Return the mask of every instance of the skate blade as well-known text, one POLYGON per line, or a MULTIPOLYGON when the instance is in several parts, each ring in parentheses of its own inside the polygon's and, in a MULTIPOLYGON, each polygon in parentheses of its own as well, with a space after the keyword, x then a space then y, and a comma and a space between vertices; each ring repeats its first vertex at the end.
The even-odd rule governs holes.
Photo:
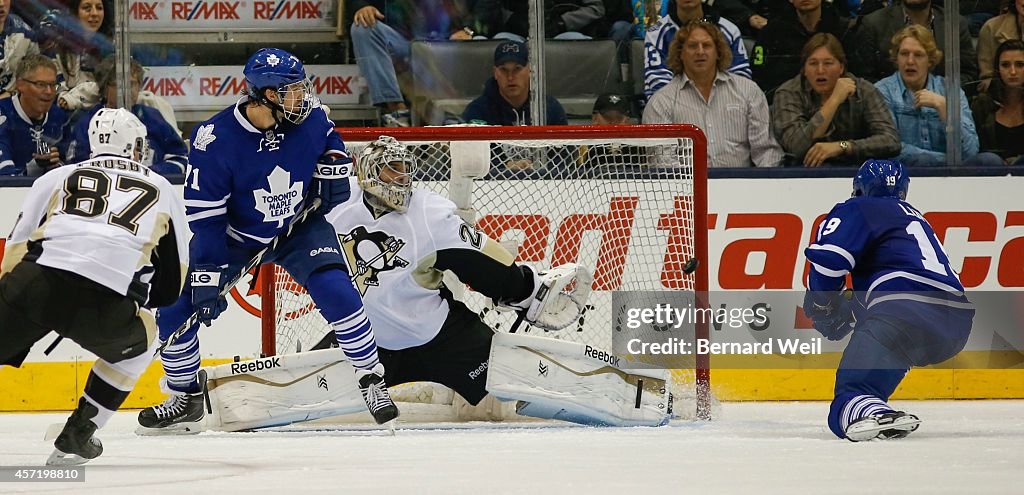
POLYGON ((136 435, 141 436, 169 436, 192 435, 202 432, 204 429, 202 422, 190 422, 186 423, 181 423, 161 428, 150 428, 139 425, 135 431, 136 435))
POLYGON ((905 437, 920 427, 921 420, 914 415, 908 415, 897 418, 891 422, 880 424, 874 419, 858 422, 850 426, 846 432, 847 439, 853 442, 858 442, 876 439, 895 439, 905 437))
POLYGON ((59 435, 63 431, 64 423, 55 423, 48 426, 46 431, 44 435, 44 441, 51 442, 55 440, 59 435))
POLYGON ((383 425, 391 436, 395 436, 396 434, 397 418, 386 422, 383 425))
POLYGON ((55 448, 46 461, 46 466, 68 466, 81 465, 86 463, 90 460, 74 454, 65 453, 55 448))

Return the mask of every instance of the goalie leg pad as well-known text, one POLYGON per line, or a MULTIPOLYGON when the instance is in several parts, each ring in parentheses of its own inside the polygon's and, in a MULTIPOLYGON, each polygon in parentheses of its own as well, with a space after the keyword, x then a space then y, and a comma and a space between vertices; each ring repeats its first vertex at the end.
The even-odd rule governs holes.
POLYGON ((206 428, 219 431, 237 431, 282 425, 337 415, 365 412, 366 406, 357 384, 354 370, 341 349, 334 348, 231 363, 207 368, 209 394, 212 414, 208 414, 206 428))
POLYGON ((517 413, 538 418, 563 420, 586 425, 611 426, 658 426, 666 424, 670 418, 669 395, 666 388, 669 372, 665 370, 627 370, 621 367, 620 358, 606 351, 582 344, 541 337, 499 333, 493 339, 488 373, 487 390, 501 400, 518 400, 517 413))

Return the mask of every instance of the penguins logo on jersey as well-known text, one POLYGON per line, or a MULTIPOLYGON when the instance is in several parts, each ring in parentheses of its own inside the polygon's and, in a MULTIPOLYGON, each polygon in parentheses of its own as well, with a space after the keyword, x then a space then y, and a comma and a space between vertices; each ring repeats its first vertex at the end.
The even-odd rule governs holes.
POLYGON ((396 254, 405 246, 406 242, 384 232, 368 232, 364 226, 358 226, 347 234, 339 236, 339 240, 352 273, 352 279, 361 295, 365 295, 368 288, 379 286, 378 273, 409 266, 409 262, 396 254))

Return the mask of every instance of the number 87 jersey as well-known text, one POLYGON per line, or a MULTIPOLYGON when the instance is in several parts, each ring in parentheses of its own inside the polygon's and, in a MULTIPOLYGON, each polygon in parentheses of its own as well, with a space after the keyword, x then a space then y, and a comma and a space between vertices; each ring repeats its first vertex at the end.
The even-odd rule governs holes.
POLYGON ((921 213, 907 202, 894 197, 858 196, 836 205, 820 225, 815 241, 804 252, 812 266, 808 280, 808 288, 813 291, 832 291, 841 289, 846 275, 851 274, 856 298, 860 304, 856 311, 858 319, 866 316, 865 311, 875 314, 886 314, 904 320, 912 319, 933 325, 950 317, 950 311, 973 311, 956 272, 950 265, 948 257, 930 225, 921 213))
POLYGON ((135 300, 142 306, 156 307, 158 302, 169 303, 177 297, 188 263, 188 232, 182 198, 167 180, 139 163, 119 157, 102 157, 53 170, 36 180, 25 200, 17 222, 8 240, 2 271, 6 273, 22 260, 78 274, 135 300))

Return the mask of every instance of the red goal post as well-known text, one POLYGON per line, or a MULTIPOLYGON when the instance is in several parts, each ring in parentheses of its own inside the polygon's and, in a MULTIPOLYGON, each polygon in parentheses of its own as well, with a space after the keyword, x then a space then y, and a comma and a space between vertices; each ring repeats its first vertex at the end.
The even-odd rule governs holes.
MULTIPOLYGON (((586 319, 581 317, 577 331, 552 332, 545 335, 611 349, 612 319, 610 297, 613 290, 688 290, 705 295, 708 289, 707 204, 707 148, 705 134, 693 125, 639 125, 631 126, 567 126, 521 127, 465 126, 414 128, 338 128, 354 159, 364 146, 384 134, 395 138, 411 147, 418 163, 414 186, 442 194, 455 202, 461 215, 481 230, 510 248, 519 261, 543 268, 569 261, 587 264, 595 273, 594 290, 586 319), (460 156, 466 152, 488 155, 489 169, 482 177, 467 177, 460 156), (694 274, 683 275, 681 265, 694 256, 701 262, 694 274)), ((260 275, 263 355, 307 349, 324 335, 327 327, 309 299, 281 268, 263 265, 260 275)), ((685 369, 673 369, 673 390, 679 407, 696 406, 688 416, 708 418, 710 399, 710 364, 708 355, 697 355, 685 369)), ((466 290, 467 304, 499 331, 507 331, 513 318, 489 307, 480 295, 466 290)), ((697 325, 695 338, 708 338, 708 324, 697 325)))

